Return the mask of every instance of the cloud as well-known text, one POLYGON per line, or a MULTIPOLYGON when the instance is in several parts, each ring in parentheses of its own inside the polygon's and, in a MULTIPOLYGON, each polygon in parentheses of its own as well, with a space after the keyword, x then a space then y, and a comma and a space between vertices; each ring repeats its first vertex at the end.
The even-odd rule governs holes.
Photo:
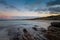
POLYGON ((49 6, 56 5, 60 5, 60 0, 53 0, 55 1, 51 1, 46 4, 49 6))
POLYGON ((60 7, 55 7, 57 8, 49 8, 50 11, 55 12, 60 12, 60 7))
MULTIPOLYGON (((47 1, 45 0, 8 0, 11 1, 9 4, 7 0, 0 0, 0 4, 2 4, 6 6, 6 8, 14 9, 18 10, 22 9, 20 10, 24 10, 24 8, 30 11, 38 11, 43 10, 44 11, 46 9, 41 9, 40 5, 41 6, 42 6, 41 3, 47 1), (12 3, 14 4, 11 4, 12 3), (15 4, 16 4, 16 5, 15 6, 15 4), (19 7, 19 8, 18 9, 18 7, 19 7)), ((44 8, 44 7, 43 6, 43 8, 44 8)))
POLYGON ((25 5, 35 5, 39 4, 44 0, 25 0, 25 5))
MULTIPOLYGON (((23 3, 24 5, 26 8, 26 9, 30 9, 28 10, 30 11, 34 10, 35 7, 39 5, 42 1, 43 0, 10 0, 13 1, 16 3, 17 3, 17 6, 19 2, 23 2, 19 4, 21 4, 20 7, 23 3)), ((6 6, 6 8, 10 8, 18 10, 21 10, 17 8, 13 5, 9 4, 8 4, 7 0, 0 0, 0 4, 2 4, 6 6)))
POLYGON ((0 4, 1 4, 5 5, 7 9, 10 8, 15 9, 19 11, 21 9, 19 9, 12 5, 7 3, 6 0, 0 0, 0 4))
MULTIPOLYGON (((28 11, 33 11, 37 9, 35 8, 38 8, 43 1, 44 0, 26 0, 24 5, 27 7, 25 8, 30 10, 28 11)), ((40 8, 39 7, 39 9, 40 9, 40 8)))
MULTIPOLYGON (((51 1, 47 3, 48 9, 50 12, 57 14, 58 13, 56 12, 60 12, 60 0, 55 0, 51 1)), ((59 13, 59 14, 60 14, 60 13, 59 13)))
POLYGON ((8 5, 5 0, 0 0, 0 4, 8 5))
POLYGON ((60 12, 60 5, 52 5, 54 6, 50 6, 48 9, 49 11, 54 13, 57 14, 55 13, 60 12))

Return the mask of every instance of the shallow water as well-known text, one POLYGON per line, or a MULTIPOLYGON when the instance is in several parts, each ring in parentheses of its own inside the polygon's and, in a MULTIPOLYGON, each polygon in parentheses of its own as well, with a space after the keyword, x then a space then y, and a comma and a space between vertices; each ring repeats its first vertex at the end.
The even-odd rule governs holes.
MULTIPOLYGON (((42 28, 40 27, 47 29, 47 28, 50 24, 50 23, 54 21, 54 22, 56 22, 56 21, 53 20, 53 21, 44 21, 40 20, 41 21, 35 20, 35 21, 29 20, 22 20, 18 21, 0 21, 0 28, 3 28, 1 29, 0 30, 0 40, 8 40, 7 31, 6 32, 7 28, 15 26, 13 27, 18 28, 20 27, 22 30, 22 27, 25 28, 30 31, 31 34, 33 31, 31 28, 32 27, 34 27, 34 25, 37 25, 37 27, 42 28)), ((57 23, 58 22, 59 22, 58 20, 57 23)))
POLYGON ((22 20, 18 21, 0 21, 0 27, 3 26, 4 27, 5 26, 6 27, 10 25, 22 25, 24 27, 34 27, 34 25, 38 25, 40 27, 44 27, 49 25, 51 23, 47 22, 49 23, 42 21, 35 21, 25 20, 22 20))

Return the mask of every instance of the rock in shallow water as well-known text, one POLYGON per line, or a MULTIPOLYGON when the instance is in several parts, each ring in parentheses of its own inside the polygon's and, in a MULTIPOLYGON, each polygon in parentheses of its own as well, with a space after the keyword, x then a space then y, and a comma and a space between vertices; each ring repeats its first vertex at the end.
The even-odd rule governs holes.
POLYGON ((9 30, 8 30, 8 33, 9 35, 8 36, 13 38, 8 38, 13 40, 48 40, 44 37, 43 33, 44 29, 41 29, 41 30, 36 30, 41 28, 30 28, 28 29, 28 28, 21 28, 20 27, 17 29, 17 28, 15 28, 15 27, 11 28, 11 29, 9 28, 11 31, 13 31, 13 32, 9 32, 9 30), (12 36, 10 36, 11 34, 14 34, 12 36), (20 33, 20 35, 18 33, 20 33), (18 32, 18 33, 17 32, 18 32), (41 32, 42 32, 42 33, 41 32), (16 36, 15 36, 16 35, 16 36), (13 37, 12 36, 13 36, 13 37))

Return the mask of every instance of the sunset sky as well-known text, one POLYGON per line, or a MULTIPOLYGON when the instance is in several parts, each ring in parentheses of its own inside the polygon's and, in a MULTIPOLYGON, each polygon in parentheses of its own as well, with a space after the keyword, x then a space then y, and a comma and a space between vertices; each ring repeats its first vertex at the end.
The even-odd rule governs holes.
POLYGON ((55 14, 57 15, 57 14, 60 14, 60 1, 59 0, 0 0, 0 16, 8 16, 9 18, 10 16, 38 16, 38 17, 50 16, 50 15, 55 15, 55 14), (59 12, 59 13, 56 13, 56 12, 59 12), (55 12, 55 13, 54 13, 55 12))

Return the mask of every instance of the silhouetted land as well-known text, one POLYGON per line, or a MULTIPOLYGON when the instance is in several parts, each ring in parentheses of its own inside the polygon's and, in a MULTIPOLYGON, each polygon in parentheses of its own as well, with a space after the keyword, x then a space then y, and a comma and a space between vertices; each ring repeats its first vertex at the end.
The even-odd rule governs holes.
POLYGON ((60 20, 60 15, 55 15, 57 16, 52 16, 42 17, 31 19, 27 19, 30 20, 60 20))
POLYGON ((18 20, 16 21, 23 20, 60 20, 60 15, 55 15, 57 16, 53 16, 41 17, 37 18, 25 19, 0 19, 0 21, 14 21, 18 20))

